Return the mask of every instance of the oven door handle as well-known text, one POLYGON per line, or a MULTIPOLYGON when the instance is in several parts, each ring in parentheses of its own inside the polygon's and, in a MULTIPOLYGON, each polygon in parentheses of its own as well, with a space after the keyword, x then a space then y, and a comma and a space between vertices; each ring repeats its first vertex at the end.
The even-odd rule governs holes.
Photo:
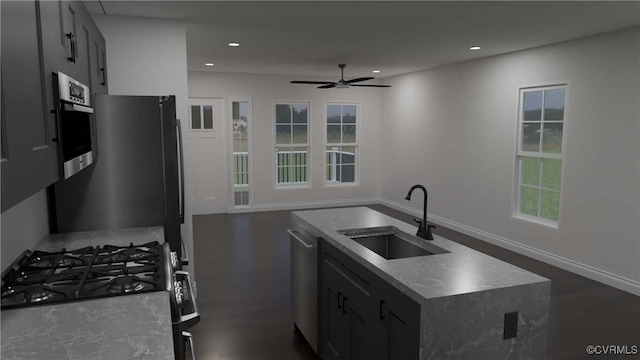
POLYGON ((173 273, 176 275, 184 276, 186 278, 187 282, 188 289, 193 306, 193 312, 189 314, 180 315, 179 323, 186 329, 190 328, 199 322, 200 316, 198 310, 197 303, 193 289, 191 279, 189 273, 185 271, 178 270, 173 273))
POLYGON ((86 113, 93 114, 94 112, 93 108, 91 108, 79 105, 73 104, 69 104, 65 103, 64 106, 64 110, 67 111, 74 111, 86 113))

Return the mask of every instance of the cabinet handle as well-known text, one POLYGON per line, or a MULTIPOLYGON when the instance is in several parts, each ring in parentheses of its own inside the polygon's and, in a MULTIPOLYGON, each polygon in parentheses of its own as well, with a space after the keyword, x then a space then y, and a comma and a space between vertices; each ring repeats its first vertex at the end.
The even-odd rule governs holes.
POLYGON ((71 32, 70 32, 66 34, 67 39, 68 37, 69 47, 70 53, 68 57, 68 61, 75 63, 76 61, 75 35, 71 32))
POLYGON ((379 312, 380 320, 384 320, 385 319, 386 305, 384 300, 380 300, 380 307, 379 312))
POLYGON ((343 315, 347 313, 346 308, 346 303, 347 297, 343 296, 342 299, 343 299, 342 304, 343 315))
POLYGON ((340 292, 338 292, 338 304, 337 308, 340 309, 341 309, 342 305, 341 306, 342 297, 342 293, 340 292))
POLYGON ((101 85, 106 85, 105 69, 103 66, 102 68, 100 68, 101 73, 102 71, 102 80, 101 85))

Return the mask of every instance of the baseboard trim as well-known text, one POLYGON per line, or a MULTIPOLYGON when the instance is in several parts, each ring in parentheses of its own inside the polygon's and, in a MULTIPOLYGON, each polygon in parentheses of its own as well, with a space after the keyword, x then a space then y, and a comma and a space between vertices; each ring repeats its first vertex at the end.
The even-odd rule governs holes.
POLYGON ((314 209, 326 207, 335 207, 358 206, 371 205, 380 203, 380 198, 363 198, 361 199, 339 200, 307 201, 303 202, 283 203, 259 204, 252 207, 240 208, 228 208, 228 213, 232 214, 237 213, 260 212, 268 211, 291 210, 299 210, 314 209))
MULTIPOLYGON (((493 234, 453 221, 428 213, 429 221, 446 227, 459 232, 515 252, 580 275, 633 294, 640 296, 640 282, 636 281, 566 258, 493 234)), ((380 199, 380 204, 411 215, 418 217, 422 215, 419 211, 405 205, 384 199, 380 199)))

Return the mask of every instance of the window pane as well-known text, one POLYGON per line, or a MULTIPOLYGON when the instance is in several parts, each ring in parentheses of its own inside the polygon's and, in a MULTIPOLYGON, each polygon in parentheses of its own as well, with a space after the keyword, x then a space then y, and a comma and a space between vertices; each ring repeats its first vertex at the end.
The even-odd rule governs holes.
POLYGON ((307 142, 307 125, 294 125, 293 128, 293 143, 298 144, 306 144, 307 142))
POLYGON ((238 102, 233 102, 232 105, 232 117, 235 121, 235 119, 240 119, 240 112, 239 110, 240 106, 238 102))
POLYGON ((293 113, 293 122, 296 123, 307 123, 308 105, 306 104, 294 104, 296 105, 292 105, 293 113))
POLYGON ((558 221, 559 217, 559 202, 560 194, 556 191, 542 190, 541 199, 541 203, 540 216, 543 218, 555 221, 558 221))
POLYGON ((192 129, 201 129, 201 117, 200 106, 191 106, 192 129))
POLYGON ((276 104, 276 123, 283 124, 291 123, 291 109, 289 105, 283 104, 276 104))
POLYGON ((212 120, 213 114, 213 110, 212 106, 203 106, 203 116, 204 120, 203 127, 205 129, 213 129, 213 118, 212 120))
POLYGON ((542 187, 555 190, 560 190, 561 175, 562 165, 562 160, 558 159, 544 159, 542 166, 543 171, 542 182, 542 187))
POLYGON ((341 126, 339 125, 327 125, 327 143, 340 143, 341 141, 341 126))
POLYGON ((343 123, 355 123, 356 121, 356 106, 354 105, 344 105, 342 108, 343 111, 342 118, 343 123))
POLYGON ((340 164, 340 153, 341 151, 339 147, 327 147, 327 164, 332 165, 336 164, 340 164))
POLYGON ((542 98, 542 91, 529 91, 524 93, 523 118, 525 121, 530 120, 541 120, 542 98))
POLYGON ((343 125, 342 128, 343 133, 342 136, 342 142, 345 143, 355 143, 356 141, 356 126, 354 125, 343 125))
POLYGON ((276 143, 279 144, 291 144, 291 126, 289 125, 276 125, 276 143))
POLYGON ((531 157, 522 157, 522 175, 521 183, 525 185, 539 186, 540 178, 540 159, 531 157))
POLYGON ((540 152, 540 130, 541 126, 538 122, 537 124, 523 124, 523 128, 522 135, 523 136, 522 143, 522 150, 525 151, 540 152))
POLYGON ((342 147, 341 150, 341 163, 344 164, 353 164, 355 163, 356 151, 355 147, 342 147))
POLYGON ((534 216, 538 216, 538 189, 529 187, 521 186, 520 211, 521 213, 534 216))
POLYGON ((341 106, 339 105, 328 105, 327 108, 327 123, 340 123, 341 111, 341 106))
POLYGON ((546 90, 544 96, 544 120, 563 120, 564 118, 565 88, 561 89, 546 90))
POLYGON ((354 182, 355 180, 355 165, 343 165, 341 168, 341 182, 354 182))
POLYGON ((244 101, 240 102, 239 103, 239 118, 244 120, 248 119, 248 102, 244 101))
POLYGON ((544 123, 543 142, 543 152, 548 153, 562 153, 562 143, 563 123, 544 123))

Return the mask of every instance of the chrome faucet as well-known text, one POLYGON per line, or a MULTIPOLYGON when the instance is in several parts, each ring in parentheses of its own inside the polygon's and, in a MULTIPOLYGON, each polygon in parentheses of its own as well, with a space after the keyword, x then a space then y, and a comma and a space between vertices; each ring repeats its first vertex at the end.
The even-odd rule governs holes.
POLYGON ((416 236, 423 238, 427 240, 433 240, 433 237, 431 229, 436 227, 435 225, 431 225, 427 223, 427 204, 428 196, 427 191, 424 186, 420 185, 413 185, 405 198, 406 200, 410 200, 413 191, 417 188, 421 189, 424 193, 423 216, 422 220, 418 219, 414 219, 419 225, 418 232, 417 230, 416 236))

